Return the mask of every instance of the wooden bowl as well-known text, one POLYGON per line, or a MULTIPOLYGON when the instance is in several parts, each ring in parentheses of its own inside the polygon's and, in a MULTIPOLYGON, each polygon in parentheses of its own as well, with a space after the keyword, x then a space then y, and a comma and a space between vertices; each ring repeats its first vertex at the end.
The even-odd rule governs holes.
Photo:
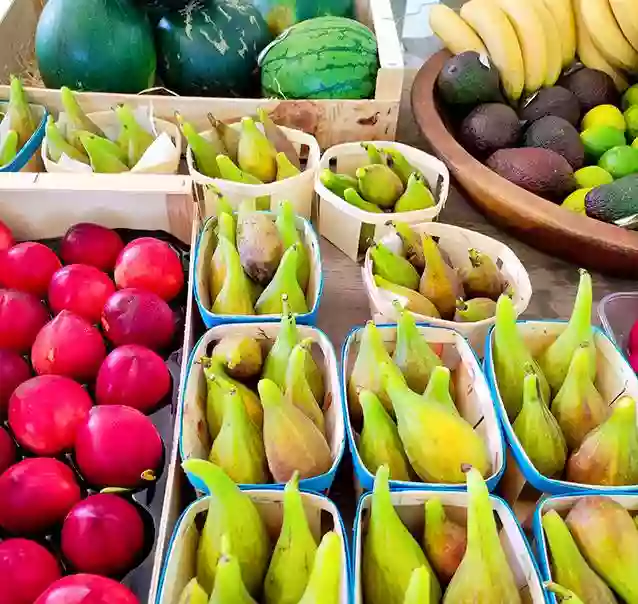
POLYGON ((513 232, 517 237, 536 248, 571 261, 578 265, 618 276, 638 277, 638 233, 565 210, 558 205, 531 193, 506 180, 485 166, 468 153, 455 139, 444 123, 448 117, 443 114, 435 97, 436 80, 441 69, 452 54, 444 50, 432 56, 420 69, 413 84, 411 100, 414 117, 434 154, 448 166, 451 175, 461 186, 475 205, 493 222, 513 232))

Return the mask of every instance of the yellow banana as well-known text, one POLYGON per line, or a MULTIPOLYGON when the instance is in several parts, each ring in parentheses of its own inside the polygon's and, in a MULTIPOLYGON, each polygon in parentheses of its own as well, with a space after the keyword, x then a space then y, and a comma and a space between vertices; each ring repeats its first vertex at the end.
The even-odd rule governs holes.
POLYGON ((635 0, 609 0, 610 5, 617 22, 626 38, 633 48, 638 52, 638 7, 635 0))
POLYGON ((487 50, 479 37, 469 25, 453 10, 447 6, 442 4, 437 4, 432 6, 430 10, 429 21, 430 26, 434 34, 440 38, 447 49, 454 54, 459 54, 466 51, 474 51, 480 54, 487 54, 487 50))
POLYGON ((540 19, 533 7, 529 3, 518 0, 497 0, 500 7, 505 13, 513 26, 517 36, 522 53, 524 66, 525 88, 526 93, 533 93, 540 89, 546 81, 547 65, 547 49, 546 36, 540 19))
POLYGON ((594 43, 584 22, 581 9, 581 2, 589 2, 589 0, 574 0, 574 12, 576 21, 577 41, 577 51, 580 61, 587 67, 591 69, 596 69, 608 74, 613 80, 617 88, 620 92, 624 92, 629 86, 628 82, 624 75, 610 64, 607 60, 600 52, 594 43))
POLYGON ((628 71, 638 71, 638 52, 629 44, 615 18, 608 0, 581 0, 580 5, 583 20, 595 46, 613 67, 628 71))
POLYGON ((543 2, 552 14, 557 25, 559 34, 562 54, 562 65, 565 69, 572 64, 575 58, 577 42, 576 26, 572 2, 574 0, 543 0, 543 2))
POLYGON ((553 86, 561 75, 562 69, 562 55, 561 38, 558 27, 553 15, 546 6, 543 0, 531 0, 530 4, 532 5, 540 19, 545 35, 547 54, 547 59, 546 78, 544 82, 544 86, 549 87, 553 86))
POLYGON ((486 47, 493 63, 499 71, 504 90, 508 98, 513 101, 517 101, 521 96, 525 82, 523 59, 520 46, 514 29, 505 14, 493 0, 471 0, 461 8, 460 15, 480 36, 486 47))

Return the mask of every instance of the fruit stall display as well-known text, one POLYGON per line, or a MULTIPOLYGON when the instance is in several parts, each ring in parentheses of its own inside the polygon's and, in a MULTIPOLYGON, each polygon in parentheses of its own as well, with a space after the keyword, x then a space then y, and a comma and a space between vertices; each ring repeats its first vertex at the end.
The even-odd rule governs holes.
POLYGON ((364 138, 384 138, 396 131, 403 76, 403 64, 401 48, 389 0, 346 1, 262 0, 239 2, 232 0, 177 1, 151 0, 83 0, 82 8, 67 0, 38 1, 12 0, 0 21, 0 35, 7 42, 0 53, 1 80, 8 80, 10 73, 23 74, 36 88, 30 92, 35 100, 57 112, 62 108, 58 89, 64 86, 83 92, 80 100, 89 112, 106 111, 119 102, 135 106, 152 103, 157 117, 173 121, 176 109, 200 131, 206 129, 206 112, 211 111, 218 119, 231 120, 254 114, 257 107, 263 105, 283 124, 316 135, 323 148, 342 141, 364 138), (142 91, 159 92, 156 87, 164 87, 180 97, 151 94, 142 98, 135 95, 142 91), (66 16, 69 10, 75 11, 72 19, 66 16))
POLYGON ((536 0, 523 6, 512 0, 469 0, 458 13, 443 5, 432 6, 430 24, 447 49, 426 62, 415 82, 412 99, 415 115, 427 139, 474 201, 494 220, 511 228, 524 240, 583 263, 583 249, 590 266, 618 273, 631 273, 631 263, 622 261, 622 250, 633 259, 638 242, 634 234, 623 229, 632 228, 636 210, 632 201, 638 171, 637 86, 630 83, 638 67, 638 28, 628 3, 616 0, 581 0, 571 3, 536 0), (610 228, 600 222, 623 228, 610 228))

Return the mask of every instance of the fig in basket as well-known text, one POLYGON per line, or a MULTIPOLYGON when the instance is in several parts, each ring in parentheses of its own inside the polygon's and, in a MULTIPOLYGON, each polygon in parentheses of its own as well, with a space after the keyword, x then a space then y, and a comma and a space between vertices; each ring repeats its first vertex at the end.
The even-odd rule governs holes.
POLYGON ((217 161, 217 156, 226 153, 226 149, 219 137, 216 130, 211 131, 205 135, 199 134, 194 126, 183 118, 177 111, 175 117, 182 133, 186 139, 195 159, 197 170, 203 174, 211 178, 216 178, 220 177, 220 170, 217 161))
MULTIPOLYGON (((7 154, 5 158, 5 163, 10 163, 20 149, 24 147, 36 130, 37 123, 30 106, 20 78, 11 75, 10 80, 10 90, 9 101, 3 121, 8 119, 8 134, 4 141, 2 150, 3 154, 7 154), (10 158, 9 150, 15 149, 15 151, 10 158), (11 139, 8 145, 7 138, 11 139)), ((0 165, 4 165, 1 161, 0 165)))
POLYGON ((209 597, 207 592, 200 585, 196 578, 192 578, 187 584, 182 591, 178 600, 179 604, 209 604, 209 597))
POLYGON ((558 584, 551 582, 545 582, 544 586, 546 590, 554 594, 560 598, 561 603, 570 604, 584 604, 584 602, 573 592, 565 588, 558 584))
POLYGON ((414 570, 410 579, 403 604, 431 604, 430 591, 430 587, 431 577, 426 568, 422 566, 414 570))
POLYGON ((0 167, 7 165, 14 160, 18 153, 18 133, 14 130, 9 130, 6 134, 3 142, 0 148, 0 167))
POLYGON ((433 207, 437 204, 432 194, 425 181, 424 177, 412 172, 409 178, 404 192, 397 201, 394 207, 394 212, 405 212, 422 210, 428 208, 433 207))
POLYGON ((225 153, 234 163, 237 159, 240 134, 239 130, 219 120, 210 113, 207 116, 209 121, 215 130, 225 149, 225 153))
POLYGON ((80 151, 84 151, 83 147, 78 135, 81 131, 91 133, 101 137, 105 137, 104 132, 87 116, 82 108, 79 104, 73 92, 67 87, 62 87, 60 90, 62 104, 67 117, 66 137, 68 142, 74 146, 80 151))
POLYGON ((47 149, 49 157, 55 162, 59 162, 62 156, 65 155, 73 159, 82 163, 89 164, 89 159, 83 147, 79 149, 67 141, 63 134, 56 124, 52 114, 47 117, 45 132, 47 140, 47 149))
POLYGON ((341 598, 340 590, 344 565, 341 538, 333 531, 329 531, 323 537, 316 554, 308 584, 298 604, 339 604, 341 598))
POLYGON ((230 602, 237 604, 257 604, 248 591, 245 586, 242 578, 242 570, 236 557, 231 554, 229 537, 225 534, 222 538, 221 555, 217 564, 214 587, 208 604, 226 604, 230 602))
POLYGON ((213 359, 219 359, 224 364, 225 370, 230 377, 237 379, 247 379, 259 376, 261 372, 263 361, 262 351, 259 342, 254 338, 246 336, 226 336, 219 341, 215 346, 211 355, 213 359))
POLYGON ((322 170, 319 176, 322 183, 325 187, 337 195, 345 199, 345 191, 348 189, 353 189, 357 193, 358 185, 357 179, 350 175, 334 173, 329 169, 327 168, 322 170))
POLYGON ((467 301, 460 299, 457 302, 456 311, 454 317, 455 322, 478 322, 495 316, 496 312, 496 302, 489 298, 475 298, 467 301))
POLYGON ((460 275, 463 282, 466 295, 470 298, 488 298, 496 301, 504 289, 504 284, 502 275, 494 262, 487 254, 483 253, 476 249, 472 248, 468 251, 471 266, 460 271, 460 275))

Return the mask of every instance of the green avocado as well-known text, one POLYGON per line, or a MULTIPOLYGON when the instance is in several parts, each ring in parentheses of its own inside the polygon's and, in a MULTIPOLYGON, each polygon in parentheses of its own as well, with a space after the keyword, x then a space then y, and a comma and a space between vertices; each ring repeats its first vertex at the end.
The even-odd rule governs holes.
POLYGON ((474 106, 478 104, 492 102, 503 102, 503 97, 500 90, 500 79, 497 71, 486 58, 473 51, 467 51, 450 58, 443 67, 437 79, 437 84, 440 97, 445 103, 453 105, 463 105, 474 106))
POLYGON ((588 216, 607 222, 614 222, 620 219, 628 217, 638 213, 638 175, 634 174, 617 180, 610 184, 602 185, 591 190, 585 198, 585 208, 588 216))

